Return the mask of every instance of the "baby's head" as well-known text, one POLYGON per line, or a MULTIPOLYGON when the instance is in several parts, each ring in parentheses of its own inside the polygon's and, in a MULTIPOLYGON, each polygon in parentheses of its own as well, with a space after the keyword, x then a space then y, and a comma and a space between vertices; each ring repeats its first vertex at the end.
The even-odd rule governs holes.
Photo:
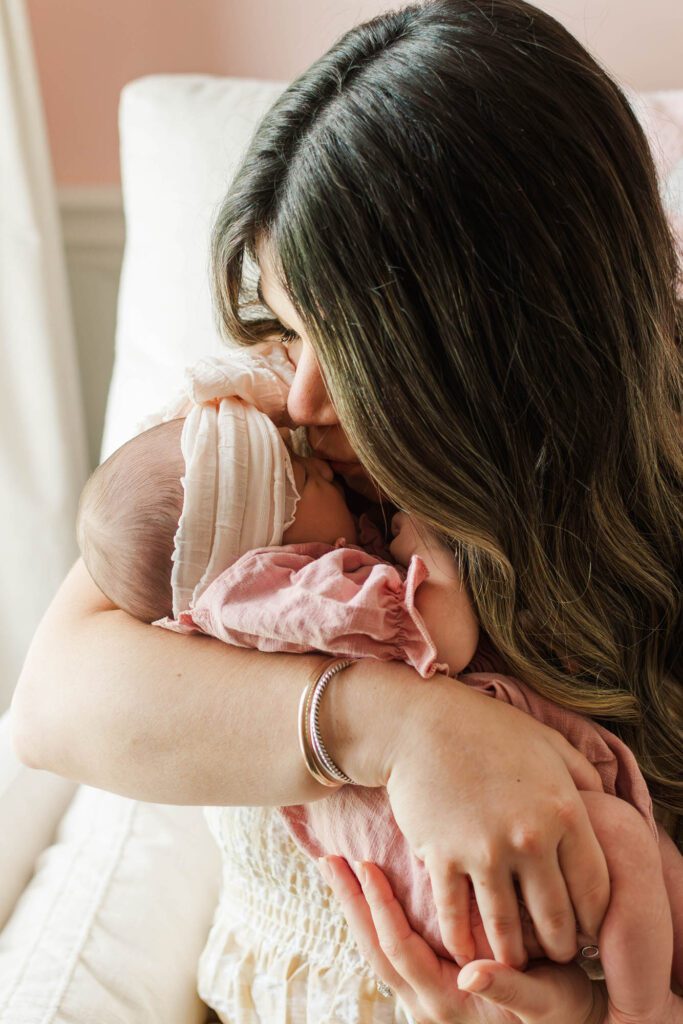
POLYGON ((84 562, 95 583, 114 604, 142 621, 151 622, 172 612, 171 559, 184 497, 181 479, 185 468, 180 442, 184 419, 174 419, 146 430, 123 445, 95 470, 84 487, 79 504, 77 522, 77 538, 84 562))
MULTIPOLYGON (((95 583, 115 605, 142 621, 151 622, 173 614, 172 561, 185 494, 181 479, 187 472, 181 445, 184 419, 178 418, 153 427, 124 444, 93 472, 80 497, 77 524, 78 543, 86 566, 95 583)), ((314 457, 304 458, 285 448, 284 458, 290 460, 298 497, 292 523, 271 541, 284 544, 317 541, 332 544, 342 535, 349 544, 357 541, 356 523, 347 505, 343 490, 327 462, 314 457)), ((243 554, 252 547, 267 546, 267 539, 246 546, 236 554, 243 554)), ((215 575, 228 565, 214 566, 215 575)))

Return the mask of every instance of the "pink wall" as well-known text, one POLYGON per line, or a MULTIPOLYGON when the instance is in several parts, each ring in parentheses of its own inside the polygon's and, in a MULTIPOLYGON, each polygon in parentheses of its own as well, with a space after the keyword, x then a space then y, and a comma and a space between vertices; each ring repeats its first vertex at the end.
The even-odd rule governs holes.
MULTIPOLYGON (((145 74, 164 72, 200 72, 288 81, 300 73, 347 28, 383 10, 401 7, 402 3, 377 0, 131 0, 26 0, 34 41, 57 182, 62 185, 118 183, 117 105, 120 89, 127 81, 145 74)), ((549 0, 538 4, 557 17, 588 46, 604 65, 626 83, 638 88, 683 88, 683 2, 676 0, 608 0, 549 0)))

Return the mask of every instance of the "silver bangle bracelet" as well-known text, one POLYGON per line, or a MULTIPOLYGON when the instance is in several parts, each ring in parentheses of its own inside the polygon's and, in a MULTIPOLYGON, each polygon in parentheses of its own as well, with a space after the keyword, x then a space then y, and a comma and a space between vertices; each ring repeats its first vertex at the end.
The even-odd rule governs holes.
POLYGON ((322 696, 327 685, 334 675, 354 663, 354 658, 338 661, 324 671, 317 681, 313 689, 310 703, 309 718, 310 737, 315 754, 330 777, 343 784, 357 784, 336 765, 326 749, 320 732, 319 711, 322 696))
POLYGON ((298 711, 298 731, 299 745, 306 768, 316 781, 325 786, 338 788, 346 784, 357 784, 335 764, 325 746, 320 733, 319 712, 320 700, 325 687, 333 676, 353 663, 354 659, 331 659, 315 670, 301 694, 298 711))

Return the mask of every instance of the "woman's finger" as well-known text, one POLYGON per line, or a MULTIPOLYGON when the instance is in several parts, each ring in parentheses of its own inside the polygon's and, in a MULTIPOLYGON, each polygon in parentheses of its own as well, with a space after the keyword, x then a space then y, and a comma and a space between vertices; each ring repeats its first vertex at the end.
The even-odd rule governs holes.
POLYGON ((458 979, 458 986, 461 990, 475 994, 488 1001, 495 1003, 516 1014, 523 1024, 541 1024, 549 1019, 548 1014, 551 1009, 548 999, 548 994, 541 979, 534 979, 529 972, 523 973, 493 961, 475 961, 462 969, 458 979))
POLYGON ((547 735, 548 740, 564 761, 577 789, 589 791, 603 792, 604 789, 600 775, 597 770, 580 751, 576 748, 563 736, 558 732, 551 729, 547 735))
POLYGON ((343 906, 351 930, 376 974, 390 985, 416 1020, 447 1021, 462 1024, 513 1024, 602 1024, 604 1005, 600 1005, 600 1013, 595 1012, 589 979, 576 965, 535 967, 523 974, 496 962, 478 960, 459 970, 451 961, 439 958, 425 941, 411 929, 385 875, 375 864, 365 862, 357 867, 364 867, 364 891, 342 857, 321 858, 334 872, 330 883, 343 906), (410 953, 400 971, 391 966, 408 948, 410 953), (481 980, 481 997, 476 983, 481 980), (404 982, 404 969, 410 975, 404 982))
POLYGON ((580 969, 572 965, 560 968, 541 966, 522 973, 494 961, 475 961, 463 968, 458 977, 458 987, 502 1008, 511 1013, 523 1024, 555 1024, 559 1021, 570 1021, 574 1024, 598 1024, 603 1020, 605 1008, 603 994, 580 969))
MULTIPOLYGON (((393 968, 415 989, 424 993, 428 987, 443 988, 443 965, 448 962, 440 959, 425 940, 412 929, 385 875, 375 864, 364 862, 357 865, 359 878, 371 911, 379 942, 393 968)), ((453 984, 457 975, 457 966, 450 964, 453 974, 453 984)))
MULTIPOLYGON (((361 897, 366 901, 362 910, 357 896, 350 904, 341 889, 337 889, 350 927, 363 952, 377 974, 391 986, 415 1019, 444 1020, 456 1019, 463 1024, 474 1024, 481 1020, 468 996, 460 994, 456 984, 459 968, 449 960, 440 959, 425 940, 411 928, 386 876, 375 864, 364 862, 356 867, 363 882, 361 897), (377 943, 378 949, 372 949, 368 956, 368 937, 373 947, 377 943), (372 917, 369 925, 365 912, 372 917)), ((325 861, 334 863, 338 878, 347 871, 342 890, 351 891, 359 885, 341 857, 327 857, 325 861)))
POLYGON ((367 961, 378 978, 385 982, 405 1002, 409 1009, 415 1000, 415 994, 410 986, 391 964, 381 947, 369 905, 358 880, 343 858, 334 856, 320 858, 318 862, 321 872, 332 889, 343 910, 350 930, 356 942, 362 957, 367 961))
POLYGON ((546 860, 532 860, 518 866, 517 875, 526 907, 533 922, 538 939, 548 958, 563 963, 569 962, 577 952, 577 926, 574 911, 558 860, 555 856, 550 863, 546 860))
POLYGON ((558 849, 558 859, 568 890, 580 931, 587 938, 596 941, 610 901, 610 880, 604 853, 593 830, 584 804, 585 826, 578 830, 567 831, 561 840, 558 849))
POLYGON ((526 966, 527 956, 523 940, 519 905, 512 878, 508 872, 494 867, 472 876, 476 899, 484 930, 496 960, 509 966, 520 968, 526 966))
POLYGON ((440 870, 432 865, 427 865, 430 872, 430 878, 443 944, 459 966, 463 966, 474 958, 475 947, 470 918, 471 889, 468 876, 452 869, 440 870))

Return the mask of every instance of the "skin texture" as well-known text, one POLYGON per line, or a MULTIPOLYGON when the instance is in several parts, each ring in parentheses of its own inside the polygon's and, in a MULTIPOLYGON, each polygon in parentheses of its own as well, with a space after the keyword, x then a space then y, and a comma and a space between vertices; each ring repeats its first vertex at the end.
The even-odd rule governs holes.
POLYGON ((283 534, 283 545, 314 540, 331 544, 341 537, 345 537, 348 544, 355 544, 357 540, 356 526, 352 515, 346 503, 342 487, 334 478, 334 473, 328 462, 315 457, 305 458, 292 454, 292 463, 297 488, 300 496, 295 511, 295 521, 283 534))

